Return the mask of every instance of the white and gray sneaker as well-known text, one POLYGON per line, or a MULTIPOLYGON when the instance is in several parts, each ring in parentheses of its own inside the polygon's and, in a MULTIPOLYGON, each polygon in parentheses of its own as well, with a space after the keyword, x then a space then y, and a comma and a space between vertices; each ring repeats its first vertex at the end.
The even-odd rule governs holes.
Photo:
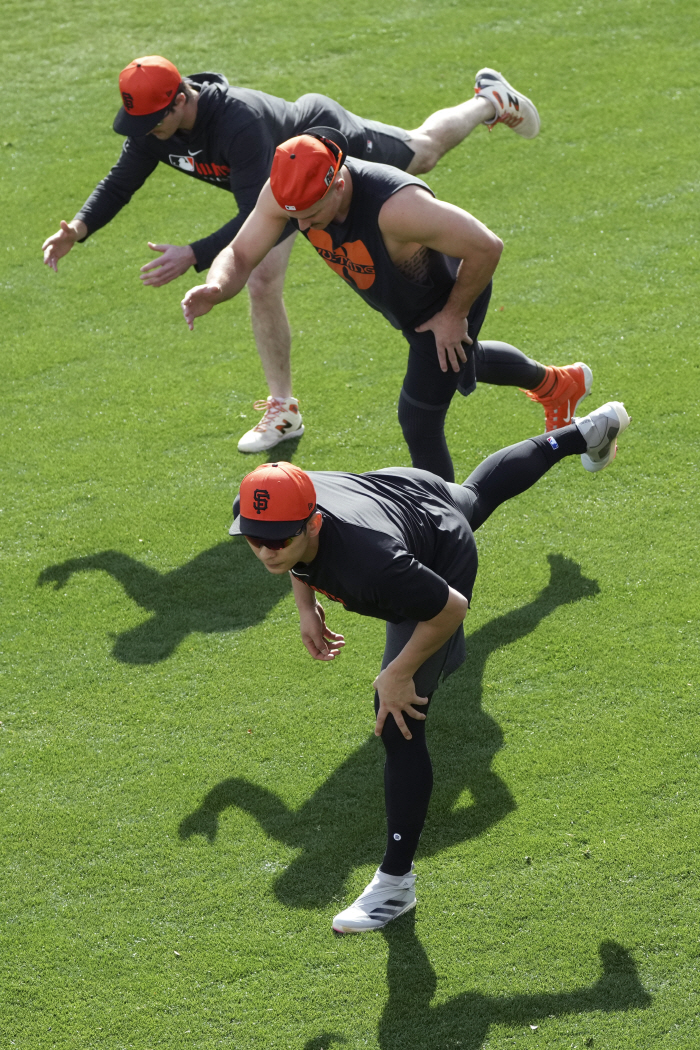
POLYGON ((268 398, 254 402, 255 411, 264 411, 263 417, 257 425, 242 436, 238 443, 239 452, 252 453, 265 451, 288 439, 299 437, 305 432, 297 400, 292 397, 284 399, 268 396, 268 398))
POLYGON ((354 903, 334 917, 332 925, 333 930, 338 933, 357 933, 379 929, 416 906, 415 884, 416 876, 412 867, 410 872, 402 877, 387 875, 378 869, 373 879, 354 903))
POLYGON ((496 111, 495 117, 483 123, 491 130, 497 123, 503 123, 523 137, 531 139, 538 135, 540 128, 540 121, 538 112, 531 100, 513 88, 500 73, 493 69, 486 67, 477 72, 475 83, 475 93, 488 99, 493 105, 496 111))
POLYGON ((616 440, 619 434, 626 429, 630 422, 630 418, 623 404, 619 402, 608 402, 588 415, 574 420, 588 447, 587 452, 581 455, 581 463, 587 471, 595 472, 604 469, 615 457, 617 450, 616 440))

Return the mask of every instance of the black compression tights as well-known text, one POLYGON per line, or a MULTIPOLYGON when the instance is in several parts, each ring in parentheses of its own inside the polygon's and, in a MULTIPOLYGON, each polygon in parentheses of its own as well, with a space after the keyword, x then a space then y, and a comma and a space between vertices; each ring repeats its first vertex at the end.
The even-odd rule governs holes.
MULTIPOLYGON (((398 407, 398 418, 415 467, 428 470, 449 481, 454 481, 454 472, 444 433, 445 418, 460 377, 452 371, 443 374, 436 366, 434 340, 427 350, 413 339, 408 368, 398 407)), ((484 384, 514 386, 532 389, 540 384, 545 375, 545 367, 509 344, 493 341, 478 342, 473 350, 476 381, 484 384)))
MULTIPOLYGON (((410 869, 427 813, 433 782, 432 766, 426 742, 425 721, 405 718, 413 737, 410 741, 405 740, 391 715, 385 721, 382 738, 386 753, 384 777, 387 820, 387 847, 380 869, 390 875, 405 875, 410 869)), ((478 529, 499 505, 528 489, 554 465, 565 457, 586 452, 586 443, 574 423, 564 428, 517 443, 490 456, 477 467, 461 486, 450 485, 450 489, 473 530, 478 529)), ((427 714, 429 705, 420 708, 427 714)), ((375 692, 375 710, 379 702, 375 692)))
MULTIPOLYGON (((433 785, 432 765, 426 742, 425 721, 404 717, 412 736, 411 741, 404 739, 391 714, 386 721, 381 735, 386 754, 384 773, 385 801, 387 820, 387 848, 380 867, 383 872, 392 875, 404 875, 410 870, 425 820, 433 785)), ((379 708, 379 698, 375 692, 375 713, 379 708)), ((429 705, 421 705, 420 710, 427 713, 429 705)))

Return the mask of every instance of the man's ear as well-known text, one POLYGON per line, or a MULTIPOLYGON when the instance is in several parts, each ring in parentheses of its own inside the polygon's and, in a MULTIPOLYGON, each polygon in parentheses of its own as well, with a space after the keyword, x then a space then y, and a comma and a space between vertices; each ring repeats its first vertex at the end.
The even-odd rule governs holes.
POLYGON ((309 521, 307 527, 307 535, 312 538, 315 538, 320 532, 323 522, 323 517, 320 511, 316 511, 312 518, 309 521))

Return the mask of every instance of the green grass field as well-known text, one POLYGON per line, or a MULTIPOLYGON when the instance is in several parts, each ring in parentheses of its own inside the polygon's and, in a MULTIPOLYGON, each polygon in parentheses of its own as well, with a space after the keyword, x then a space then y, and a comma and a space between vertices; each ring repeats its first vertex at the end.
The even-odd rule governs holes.
MULTIPOLYGON (((699 15, 693 2, 463 3, 446 0, 322 7, 309 1, 123 5, 8 0, 4 22, 3 163, 2 596, 0 1048, 42 1049, 258 1048, 423 1050, 539 1047, 620 1050, 700 1047, 698 839, 698 418, 699 15), (328 620, 349 642, 335 665, 314 664, 301 645, 288 582, 267 575, 227 530, 237 483, 264 456, 242 457, 235 446, 265 391, 242 296, 186 330, 178 305, 194 274, 161 289, 143 289, 136 278, 149 240, 187 243, 222 224, 233 198, 159 169, 122 215, 50 271, 41 265, 40 243, 76 211, 116 157, 121 142, 112 132, 118 71, 137 54, 165 53, 185 72, 220 70, 232 81, 286 96, 322 90, 363 115, 414 128, 430 111, 467 98, 482 64, 499 68, 539 104, 543 133, 533 142, 480 128, 427 178, 437 194, 474 212, 506 241, 484 337, 508 339, 546 364, 586 360, 594 370, 593 403, 623 399, 634 420, 611 470, 588 476, 573 458, 494 516, 479 533, 480 573, 467 625, 469 660, 437 694, 428 730, 437 784, 418 858, 418 910, 377 934, 335 940, 329 922, 366 884, 383 851, 382 748, 374 737, 371 684, 382 652, 383 626, 331 607, 328 620)), ((409 463, 394 410, 406 360, 401 340, 300 243, 295 248, 285 294, 294 334, 295 385, 308 433, 283 451, 303 468, 362 470, 409 463)), ((458 474, 463 477, 488 453, 541 429, 541 410, 515 390, 486 387, 452 406, 447 428, 458 474)))

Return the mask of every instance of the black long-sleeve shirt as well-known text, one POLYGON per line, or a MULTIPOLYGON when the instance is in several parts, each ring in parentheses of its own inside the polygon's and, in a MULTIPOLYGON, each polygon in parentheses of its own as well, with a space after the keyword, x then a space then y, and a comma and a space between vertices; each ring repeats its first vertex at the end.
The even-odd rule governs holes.
POLYGON ((367 146, 364 122, 324 95, 308 94, 292 103, 260 91, 230 86, 224 75, 202 72, 186 79, 200 89, 195 125, 189 132, 179 132, 164 142, 151 135, 137 138, 127 138, 118 161, 93 192, 76 216, 88 227, 88 236, 111 221, 161 162, 195 178, 233 193, 238 207, 238 214, 213 233, 191 244, 196 260, 195 268, 198 272, 208 267, 216 256, 234 237, 253 208, 270 171, 276 146, 313 125, 337 126, 347 137, 351 155, 364 156, 367 146))

